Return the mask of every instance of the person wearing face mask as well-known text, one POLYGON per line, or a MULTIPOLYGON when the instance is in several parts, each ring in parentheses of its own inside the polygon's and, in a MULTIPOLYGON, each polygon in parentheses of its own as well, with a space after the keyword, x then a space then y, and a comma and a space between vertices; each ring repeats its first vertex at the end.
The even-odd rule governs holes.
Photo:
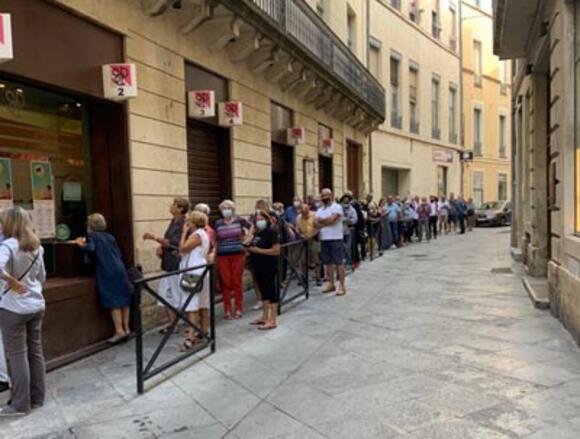
POLYGON ((343 208, 344 219, 343 222, 343 227, 345 254, 345 263, 349 266, 353 264, 353 255, 354 255, 352 242, 353 238, 354 228, 357 224, 358 218, 356 211, 352 205, 352 198, 348 194, 344 194, 341 199, 340 202, 343 208))
POLYGON ((235 303, 235 311, 234 318, 239 319, 243 317, 243 298, 242 281, 245 265, 245 249, 243 243, 246 233, 250 228, 250 224, 244 219, 235 215, 235 205, 233 201, 229 200, 224 200, 219 206, 222 218, 215 223, 216 242, 217 250, 217 265, 223 297, 224 309, 224 317, 227 321, 232 319, 232 308, 231 301, 233 292, 235 303))
POLYGON ((255 214, 254 234, 247 248, 255 276, 256 282, 261 293, 262 303, 262 316, 250 323, 257 326, 261 330, 270 330, 277 328, 277 319, 279 298, 276 283, 277 261, 281 249, 280 245, 279 234, 275 227, 271 225, 272 220, 269 214, 264 211, 260 211, 255 214))
POLYGON ((333 195, 331 189, 323 189, 321 192, 321 200, 323 205, 316 213, 316 225, 320 232, 322 263, 327 268, 328 286, 323 292, 326 293, 336 292, 337 296, 346 295, 345 280, 344 252, 343 233, 343 221, 344 215, 343 208, 338 204, 333 201, 333 195), (340 286, 336 290, 334 274, 334 266, 337 267, 340 286))

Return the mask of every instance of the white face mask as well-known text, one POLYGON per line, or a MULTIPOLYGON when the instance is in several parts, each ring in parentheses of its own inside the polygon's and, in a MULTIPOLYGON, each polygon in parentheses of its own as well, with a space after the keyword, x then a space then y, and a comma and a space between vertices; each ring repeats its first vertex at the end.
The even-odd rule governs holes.
POLYGON ((233 215, 233 211, 230 209, 223 209, 222 212, 222 216, 227 219, 231 218, 233 215))
POLYGON ((295 201, 294 200, 293 205, 295 208, 299 208, 301 206, 301 202, 299 201, 295 201))
POLYGON ((267 221, 262 219, 256 221, 256 226, 259 231, 264 230, 267 226, 267 221))

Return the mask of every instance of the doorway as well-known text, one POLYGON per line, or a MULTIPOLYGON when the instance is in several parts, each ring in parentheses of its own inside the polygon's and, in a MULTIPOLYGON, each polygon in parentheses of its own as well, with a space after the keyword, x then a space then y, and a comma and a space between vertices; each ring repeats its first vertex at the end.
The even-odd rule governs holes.
POLYGON ((294 148, 280 143, 273 143, 271 148, 272 160, 272 192, 273 202, 281 202, 286 206, 291 205, 294 195, 294 148))
POLYGON ((399 172, 397 169, 387 168, 382 168, 382 192, 381 196, 385 199, 390 196, 395 196, 400 193, 399 188, 399 172))
POLYGON ((362 163, 362 146, 349 140, 347 142, 347 189, 352 191, 354 197, 358 200, 361 196, 361 185, 362 163))
POLYGON ((327 156, 319 155, 318 165, 319 177, 319 190, 327 188, 333 190, 333 168, 332 158, 327 156))

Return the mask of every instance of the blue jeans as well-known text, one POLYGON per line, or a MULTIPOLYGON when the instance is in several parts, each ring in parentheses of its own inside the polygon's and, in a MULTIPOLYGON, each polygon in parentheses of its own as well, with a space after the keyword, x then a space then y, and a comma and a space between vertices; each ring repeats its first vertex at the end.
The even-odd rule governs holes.
POLYGON ((344 246, 345 264, 348 265, 352 265, 352 238, 353 240, 352 234, 347 234, 349 235, 344 235, 344 246))
POLYGON ((399 233, 399 229, 398 222, 393 221, 389 221, 389 225, 391 232, 391 234, 393 239, 393 243, 398 247, 400 247, 399 233))

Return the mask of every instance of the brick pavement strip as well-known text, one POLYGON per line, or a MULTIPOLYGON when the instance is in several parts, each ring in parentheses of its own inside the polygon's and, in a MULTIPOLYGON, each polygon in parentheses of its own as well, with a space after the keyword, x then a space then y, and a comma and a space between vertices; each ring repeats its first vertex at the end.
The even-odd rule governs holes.
MULTIPOLYGON (((342 298, 324 296, 315 291, 309 301, 298 304, 282 316, 278 330, 264 334, 250 327, 247 321, 218 323, 218 352, 169 376, 142 396, 135 395, 133 343, 114 348, 48 375, 49 397, 46 405, 26 418, 0 421, 0 438, 187 438, 270 439, 369 438, 445 439, 494 438, 579 438, 580 420, 580 352, 562 326, 546 312, 535 309, 527 297, 519 276, 502 269, 512 266, 507 235, 503 229, 478 230, 469 236, 451 236, 386 254, 348 278, 349 294, 342 298)), ((166 356, 177 351, 178 338, 168 346, 166 356)))

